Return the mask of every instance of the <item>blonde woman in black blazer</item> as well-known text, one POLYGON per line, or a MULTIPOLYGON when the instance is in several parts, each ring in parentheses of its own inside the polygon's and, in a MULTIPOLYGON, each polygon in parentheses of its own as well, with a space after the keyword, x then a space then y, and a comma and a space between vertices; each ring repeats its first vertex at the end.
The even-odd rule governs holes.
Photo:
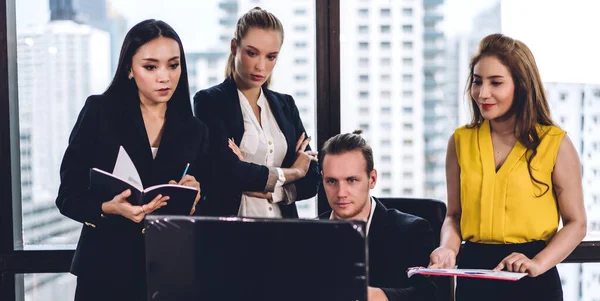
MULTIPOLYGON (((194 108, 196 116, 209 126, 211 145, 211 153, 210 185, 205 185, 206 201, 201 204, 201 214, 214 215, 244 215, 243 206, 257 206, 280 212, 280 216, 275 217, 294 218, 298 217, 295 201, 311 198, 317 194, 320 179, 316 154, 308 146, 310 139, 306 134, 295 103, 291 96, 278 93, 268 89, 271 73, 275 65, 283 39, 283 28, 279 20, 272 14, 259 8, 254 8, 239 19, 235 36, 231 42, 231 50, 226 71, 226 78, 224 82, 208 89, 199 91, 194 98, 194 108), (243 159, 236 143, 255 136, 247 134, 249 130, 258 131, 259 135, 268 135, 265 126, 269 127, 269 133, 285 137, 285 143, 280 143, 275 151, 286 150, 284 156, 280 153, 281 162, 276 162, 269 166, 257 162, 253 163, 243 159), (283 199, 273 204, 273 197, 276 187, 282 187, 284 192, 283 199), (255 129, 248 129, 249 119, 254 121, 255 129)), ((269 140, 269 152, 273 152, 271 145, 277 143, 269 140)), ((255 143, 267 143, 266 140, 260 140, 255 143)))

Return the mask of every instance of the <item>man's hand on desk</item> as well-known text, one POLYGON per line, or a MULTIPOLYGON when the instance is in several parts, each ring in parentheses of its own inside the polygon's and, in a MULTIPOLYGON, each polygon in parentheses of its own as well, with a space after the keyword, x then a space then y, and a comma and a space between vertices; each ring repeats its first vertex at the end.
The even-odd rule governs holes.
POLYGON ((379 288, 372 287, 368 287, 368 301, 388 301, 387 297, 383 291, 379 288))

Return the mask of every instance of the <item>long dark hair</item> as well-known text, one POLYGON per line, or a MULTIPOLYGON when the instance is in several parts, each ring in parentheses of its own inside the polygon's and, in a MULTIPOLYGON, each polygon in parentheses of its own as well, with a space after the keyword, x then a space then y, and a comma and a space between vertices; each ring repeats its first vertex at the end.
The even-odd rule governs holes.
POLYGON ((162 37, 173 39, 178 43, 180 51, 180 59, 181 75, 175 91, 173 95, 167 104, 169 108, 174 108, 181 114, 188 115, 192 115, 188 81, 187 68, 183 46, 180 38, 173 28, 163 21, 152 19, 148 19, 137 24, 130 29, 124 39, 119 58, 116 72, 112 81, 104 93, 105 95, 120 96, 125 95, 130 96, 137 95, 138 89, 135 80, 128 78, 132 65, 132 58, 141 46, 157 38, 162 37))
POLYGON ((510 70, 515 88, 514 93, 513 103, 507 114, 514 114, 516 120, 514 128, 514 135, 521 144, 527 148, 527 164, 530 177, 532 181, 545 187, 545 191, 540 196, 544 195, 549 189, 549 185, 535 178, 531 172, 531 162, 537 153, 537 148, 542 140, 537 132, 540 125, 550 126, 555 124, 551 119, 546 93, 534 57, 530 49, 522 42, 500 34, 492 34, 487 36, 480 42, 478 51, 470 63, 470 71, 467 83, 467 94, 471 101, 472 121, 466 126, 470 128, 479 127, 485 121, 475 100, 471 95, 471 87, 475 65, 484 57, 496 57, 510 70))
MULTIPOLYGON (((257 28, 261 29, 274 30, 279 32, 281 36, 281 41, 283 44, 284 32, 283 26, 278 18, 271 13, 259 7, 255 7, 240 17, 237 23, 234 38, 236 44, 239 49, 242 40, 251 28, 257 28)), ((235 70, 235 53, 230 51, 225 71, 225 76, 226 78, 231 76, 235 70)), ((268 88, 270 84, 272 75, 270 75, 263 85, 264 88, 268 88)))

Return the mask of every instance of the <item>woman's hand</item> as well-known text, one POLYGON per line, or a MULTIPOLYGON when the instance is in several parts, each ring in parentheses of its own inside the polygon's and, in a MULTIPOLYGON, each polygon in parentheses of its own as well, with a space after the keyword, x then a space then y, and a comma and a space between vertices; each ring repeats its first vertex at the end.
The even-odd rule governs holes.
POLYGON ((169 184, 175 184, 185 186, 192 187, 197 189, 197 194, 189 215, 193 215, 195 213, 195 209, 197 204, 200 199, 201 191, 200 183, 196 180, 194 176, 186 174, 179 182, 177 182, 173 180, 169 181, 169 184))
POLYGON ((455 251, 449 248, 442 246, 440 246, 433 251, 430 256, 430 261, 429 268, 436 269, 451 269, 455 268, 456 262, 456 257, 457 255, 455 251))
POLYGON ((232 150, 234 154, 236 154, 240 161, 243 161, 244 159, 243 155, 241 151, 237 145, 235 143, 233 138, 229 138, 228 141, 228 147, 232 150))
POLYGON ((530 259, 522 253, 518 253, 514 252, 502 260, 494 269, 494 271, 500 271, 504 269, 507 271, 512 272, 527 273, 531 277, 535 277, 541 275, 545 271, 538 262, 534 259, 530 259))
POLYGON ((151 213, 154 211, 167 205, 168 196, 157 195, 150 203, 141 206, 133 205, 126 200, 131 195, 131 191, 128 189, 117 195, 112 200, 102 203, 102 211, 107 214, 120 215, 131 220, 136 223, 140 223, 146 215, 151 213))
MULTIPOLYGON (((249 191, 247 192, 243 192, 243 194, 252 197, 270 200, 272 200, 272 193, 270 192, 253 192, 249 191)), ((234 139, 229 137, 228 142, 228 146, 237 156, 240 161, 244 161, 244 158, 242 153, 238 146, 236 145, 234 139)))
POLYGON ((306 148, 311 141, 311 137, 305 138, 307 134, 303 133, 299 138, 296 144, 296 156, 297 154, 296 160, 291 168, 296 169, 299 173, 299 179, 305 176, 310 166, 311 161, 319 162, 317 157, 318 153, 315 151, 306 151, 306 148))

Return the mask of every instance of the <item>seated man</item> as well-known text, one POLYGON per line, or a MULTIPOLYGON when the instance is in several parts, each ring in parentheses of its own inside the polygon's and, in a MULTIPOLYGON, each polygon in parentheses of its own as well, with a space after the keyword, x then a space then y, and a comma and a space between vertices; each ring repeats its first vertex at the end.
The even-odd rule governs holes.
POLYGON ((429 255, 433 249, 433 232, 428 222, 421 218, 392 209, 388 209, 375 198, 370 196, 370 190, 376 186, 377 173, 373 165, 373 151, 360 134, 360 130, 350 134, 339 134, 326 141, 321 152, 321 161, 324 188, 332 210, 320 215, 319 219, 359 219, 367 221, 366 227, 368 247, 368 274, 369 280, 368 301, 385 300, 434 300, 436 287, 430 279, 416 275, 408 279, 406 271, 410 266, 427 266, 429 262, 429 255))

